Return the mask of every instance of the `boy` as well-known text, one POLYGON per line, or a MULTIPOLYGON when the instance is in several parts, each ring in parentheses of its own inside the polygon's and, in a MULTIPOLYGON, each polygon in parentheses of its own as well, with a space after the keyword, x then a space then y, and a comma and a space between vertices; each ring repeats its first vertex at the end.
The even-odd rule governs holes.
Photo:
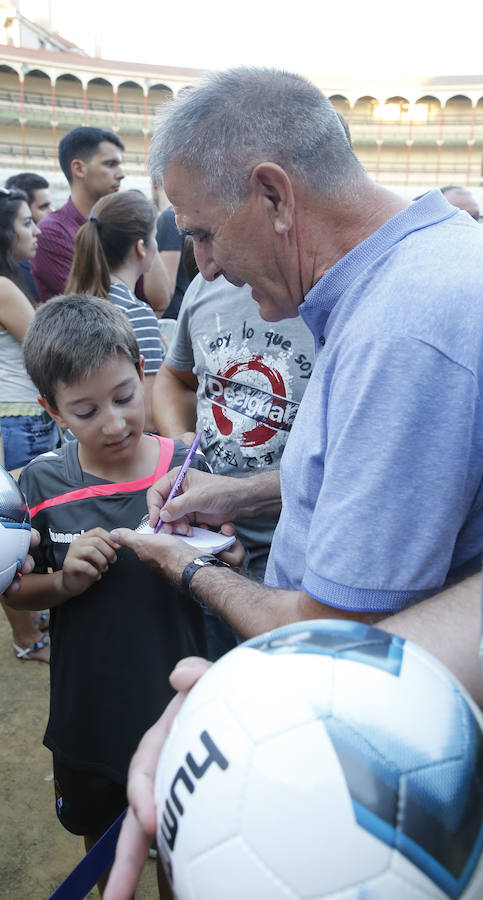
MULTIPOLYGON (((117 526, 136 527, 146 512, 146 489, 165 472, 183 462, 187 449, 182 443, 144 433, 143 362, 128 318, 108 300, 70 294, 50 301, 38 312, 24 339, 26 368, 40 393, 39 401, 64 430, 69 427, 77 440, 66 442, 61 449, 38 457, 22 471, 20 483, 30 506, 33 524, 41 533, 41 545, 34 551, 36 571, 22 578, 20 589, 11 597, 16 608, 35 609, 51 608, 51 710, 43 743, 53 752, 57 816, 71 833, 84 835, 87 851, 127 805, 125 787, 129 761, 144 731, 156 720, 172 695, 167 676, 180 658, 205 652, 201 609, 110 538, 109 530, 117 526)), ((209 468, 200 456, 193 461, 198 468, 209 468)))

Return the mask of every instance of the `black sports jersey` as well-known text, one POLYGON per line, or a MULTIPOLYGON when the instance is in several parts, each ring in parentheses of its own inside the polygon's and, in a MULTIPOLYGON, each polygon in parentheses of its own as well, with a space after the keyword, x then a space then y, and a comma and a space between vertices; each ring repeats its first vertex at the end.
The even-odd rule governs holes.
MULTIPOLYGON (((183 656, 205 654, 202 611, 195 603, 182 594, 165 579, 142 563, 130 548, 121 548, 117 553, 117 562, 85 592, 52 609, 50 621, 51 647, 51 675, 50 714, 43 743, 70 766, 101 773, 121 783, 125 782, 130 759, 142 735, 160 715, 173 694, 167 678, 176 663, 183 656)), ((83 472, 79 464, 76 441, 65 443, 62 448, 39 456, 25 467, 19 481, 30 506, 33 526, 41 532, 41 544, 33 552, 37 573, 61 569, 71 541, 84 532, 99 526, 109 530, 121 526, 135 528, 147 511, 145 490, 169 469, 182 463, 188 450, 181 442, 159 438, 160 455, 156 471, 149 477, 128 483, 114 484, 83 472)), ((196 454, 192 465, 205 470, 209 468, 201 455, 196 454)))

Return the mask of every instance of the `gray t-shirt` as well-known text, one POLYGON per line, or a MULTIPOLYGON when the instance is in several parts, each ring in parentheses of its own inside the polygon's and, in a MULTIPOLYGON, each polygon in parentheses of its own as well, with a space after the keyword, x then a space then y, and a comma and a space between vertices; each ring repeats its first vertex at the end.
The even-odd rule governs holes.
MULTIPOLYGON (((311 333, 300 318, 286 319, 276 323, 265 322, 260 316, 249 286, 236 288, 221 276, 213 282, 207 282, 199 274, 187 289, 179 314, 176 333, 165 360, 174 369, 194 372, 198 379, 197 428, 202 430, 201 448, 215 473, 240 477, 279 468, 281 456, 300 402, 312 371, 314 355, 314 342, 311 333)), ((256 576, 262 576, 276 520, 272 519, 251 519, 237 522, 239 534, 249 553, 249 567, 256 576)))

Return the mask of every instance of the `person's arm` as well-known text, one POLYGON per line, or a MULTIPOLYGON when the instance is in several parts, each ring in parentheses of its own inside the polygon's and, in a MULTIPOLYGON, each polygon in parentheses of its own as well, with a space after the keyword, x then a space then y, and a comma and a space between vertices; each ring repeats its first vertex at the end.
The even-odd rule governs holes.
POLYGON ((0 279, 0 325, 12 335, 17 341, 22 342, 28 326, 33 319, 35 314, 31 304, 23 292, 8 278, 2 276, 0 279))
POLYGON ((157 427, 153 414, 152 404, 155 380, 156 376, 153 374, 145 374, 143 381, 145 416, 145 426, 144 430, 150 432, 155 431, 157 427))
MULTIPOLYGON (((130 764, 127 789, 130 806, 117 846, 115 860, 103 900, 129 900, 139 880, 151 841, 156 829, 156 810, 154 802, 154 779, 159 755, 175 715, 183 703, 187 693, 205 672, 209 664, 203 660, 191 658, 180 661, 170 677, 171 684, 178 692, 161 717, 144 736, 130 764)), ((476 575, 438 595, 424 601, 378 623, 378 627, 418 643, 447 665, 470 691, 477 702, 483 699, 481 666, 477 665, 480 628, 480 576, 476 575)))
POLYGON ((170 207, 159 216, 157 224, 156 239, 160 258, 166 269, 170 286, 171 298, 176 288, 178 268, 180 264, 183 240, 176 226, 174 210, 170 207))
POLYGON ((175 250, 160 250, 159 255, 160 259, 166 270, 168 279, 170 294, 170 300, 174 294, 176 288, 177 274, 181 256, 181 251, 175 250))
POLYGON ((190 443, 193 438, 196 427, 196 415, 198 379, 193 372, 176 370, 164 362, 155 377, 152 399, 152 407, 153 417, 159 433, 168 437, 181 439, 184 443, 190 443))
MULTIPOLYGON (((248 638, 292 622, 321 618, 351 619, 372 624, 381 618, 381 614, 354 612, 329 606, 315 599, 304 591, 288 590, 269 587, 252 580, 228 568, 206 566, 197 570, 191 580, 190 587, 198 600, 228 622, 237 633, 248 638)), ((140 534, 129 529, 119 528, 110 533, 114 541, 133 550, 143 562, 158 571, 172 583, 181 587, 182 570, 197 557, 196 550, 172 535, 153 534, 140 534)))
POLYGON ((476 574, 442 592, 379 622, 378 627, 389 632, 413 641, 429 652, 450 669, 468 690, 478 704, 483 708, 483 674, 479 654, 481 627, 481 574, 476 574))
POLYGON ((69 599, 85 592, 94 582, 99 580, 108 569, 116 560, 116 551, 119 547, 106 530, 99 527, 86 532, 70 544, 62 569, 53 573, 35 573, 23 575, 16 590, 5 595, 5 602, 14 609, 36 610, 55 607, 69 599))
POLYGON ((143 289, 146 300, 158 317, 162 316, 170 301, 171 297, 169 277, 164 264, 157 252, 149 269, 144 273, 143 280, 143 289))

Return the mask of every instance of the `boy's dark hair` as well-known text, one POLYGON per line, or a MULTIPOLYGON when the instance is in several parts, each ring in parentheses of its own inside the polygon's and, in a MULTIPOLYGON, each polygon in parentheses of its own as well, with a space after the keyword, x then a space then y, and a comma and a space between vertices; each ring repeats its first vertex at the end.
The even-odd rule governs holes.
POLYGON ((60 166, 68 182, 72 184, 71 162, 77 158, 87 163, 98 150, 101 142, 106 141, 118 147, 124 151, 124 144, 116 134, 110 131, 95 127, 81 126, 70 130, 61 140, 58 147, 58 157, 60 166))
POLYGON ((140 356, 138 344, 132 327, 126 315, 111 302, 84 294, 70 294, 51 299, 38 309, 35 318, 27 329, 23 345, 24 358, 27 371, 42 397, 56 410, 55 390, 59 381, 68 387, 84 378, 113 358, 124 358, 131 361, 140 375, 140 356))
POLYGON ((49 188, 49 182, 42 176, 35 173, 27 172, 24 172, 9 176, 5 183, 5 187, 8 189, 14 188, 22 191, 26 194, 29 205, 33 204, 35 191, 49 188))

